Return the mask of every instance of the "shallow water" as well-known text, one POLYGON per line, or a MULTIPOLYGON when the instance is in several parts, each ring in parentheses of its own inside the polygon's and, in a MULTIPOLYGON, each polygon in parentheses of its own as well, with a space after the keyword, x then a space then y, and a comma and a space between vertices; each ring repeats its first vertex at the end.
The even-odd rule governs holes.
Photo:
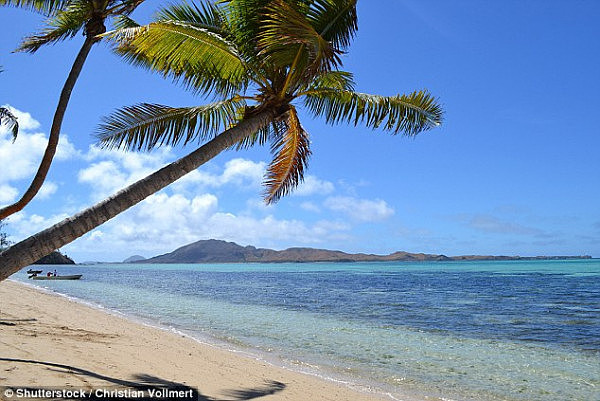
MULTIPOLYGON (((258 352, 266 357, 326 376, 344 377, 359 383, 369 383, 394 394, 413 393, 462 400, 600 400, 600 260, 568 261, 453 262, 413 263, 186 265, 156 265, 128 264, 57 267, 61 274, 84 273, 84 280, 69 282, 28 282, 203 339, 211 338, 258 352)), ((26 281, 24 273, 17 273, 13 278, 26 281)))

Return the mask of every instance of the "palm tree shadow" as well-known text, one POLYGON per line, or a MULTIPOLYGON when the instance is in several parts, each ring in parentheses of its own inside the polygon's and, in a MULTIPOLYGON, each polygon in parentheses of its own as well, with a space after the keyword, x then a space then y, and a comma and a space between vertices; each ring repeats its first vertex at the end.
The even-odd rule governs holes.
POLYGON ((240 401, 249 400, 265 396, 274 394, 284 390, 286 388, 286 384, 278 381, 270 380, 266 380, 264 386, 256 388, 243 389, 239 389, 229 390, 225 391, 225 395, 230 398, 231 401, 240 401))
MULTIPOLYGON (((181 398, 184 399, 202 401, 214 401, 214 400, 199 393, 198 390, 184 384, 170 381, 147 374, 138 374, 133 377, 134 380, 126 380, 104 375, 88 370, 69 365, 40 361, 0 357, 0 361, 29 364, 33 364, 45 366, 50 370, 65 373, 90 377, 102 380, 117 386, 121 389, 126 388, 138 390, 146 390, 153 389, 158 390, 167 388, 170 390, 176 390, 191 391, 191 398, 181 398)), ((98 396, 92 393, 86 400, 100 401, 101 400, 114 400, 114 397, 98 396)), ((152 398, 140 397, 135 399, 139 401, 148 400, 157 400, 157 398, 152 398)))
MULTIPOLYGON (((210 401, 241 401, 250 400, 273 394, 282 391, 286 388, 286 384, 276 381, 265 381, 265 386, 254 388, 228 390, 224 392, 228 400, 220 400, 215 398, 202 395, 198 390, 183 383, 171 381, 147 374, 137 374, 133 376, 133 380, 126 380, 104 375, 85 369, 63 364, 33 360, 0 357, 0 361, 7 362, 39 365, 46 366, 49 370, 69 374, 85 376, 102 380, 117 386, 121 389, 126 388, 146 391, 150 389, 161 390, 159 389, 180 390, 187 392, 192 392, 190 398, 181 398, 181 400, 210 401)), ((98 396, 92 394, 85 400, 100 401, 114 400, 122 398, 108 398, 102 395, 98 396)), ((161 399, 154 397, 152 398, 140 397, 135 400, 140 401, 150 400, 154 401, 161 399)), ((33 392, 36 388, 28 388, 33 392)))

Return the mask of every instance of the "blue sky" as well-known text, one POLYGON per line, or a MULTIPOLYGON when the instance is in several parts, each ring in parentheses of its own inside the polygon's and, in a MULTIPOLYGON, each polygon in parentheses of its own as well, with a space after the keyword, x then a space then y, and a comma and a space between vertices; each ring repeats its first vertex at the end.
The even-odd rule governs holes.
MULTIPOLYGON (((438 98, 446 110, 444 126, 410 139, 358 127, 342 126, 331 127, 302 113, 303 125, 311 135, 313 155, 305 184, 294 194, 267 208, 261 202, 261 176, 271 156, 266 148, 224 153, 186 178, 63 249, 77 260, 121 260, 135 253, 150 257, 196 240, 215 238, 266 247, 312 246, 355 252, 389 253, 397 250, 448 254, 493 254, 526 255, 589 254, 600 258, 600 130, 597 126, 600 60, 596 42, 600 36, 600 3, 594 0, 564 1, 468 1, 364 0, 359 3, 359 33, 344 61, 344 68, 354 73, 359 91, 389 95, 427 88, 438 98)), ((61 148, 41 197, 9 221, 8 231, 15 241, 74 213, 193 149, 162 149, 150 154, 98 150, 92 134, 101 117, 118 107, 145 101, 175 106, 201 104, 205 102, 162 78, 124 63, 103 43, 95 47, 76 86, 64 123, 61 148)), ((27 11, 5 8, 0 9, 0 63, 5 70, 0 76, 0 103, 16 108, 23 128, 19 139, 12 145, 6 132, 0 131, 0 204, 13 200, 30 180, 42 152, 60 89, 83 37, 40 50, 36 55, 11 53, 21 38, 41 27, 42 17, 27 11)), ((151 0, 142 5, 133 17, 144 23, 162 2, 151 0)))

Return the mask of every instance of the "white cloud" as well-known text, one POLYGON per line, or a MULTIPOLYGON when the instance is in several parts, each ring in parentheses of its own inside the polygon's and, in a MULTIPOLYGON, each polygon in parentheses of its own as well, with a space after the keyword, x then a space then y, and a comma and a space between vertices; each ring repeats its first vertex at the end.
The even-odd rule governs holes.
POLYGON ((262 196, 255 196, 247 199, 246 203, 247 211, 251 213, 255 211, 259 212, 263 214, 273 213, 277 208, 276 204, 270 203, 272 204, 267 204, 262 196))
POLYGON ((97 239, 101 240, 104 236, 103 230, 102 232, 100 229, 94 231, 89 235, 89 239, 92 241, 96 240, 97 239))
POLYGON ((322 195, 326 195, 332 193, 334 190, 334 186, 331 182, 318 179, 317 177, 308 174, 305 178, 303 183, 298 186, 292 194, 299 196, 322 195))
POLYGON ((38 166, 47 143, 45 136, 41 133, 32 134, 28 134, 21 132, 17 140, 13 144, 12 138, 7 135, 0 134, 0 160, 2 160, 2 173, 0 176, 0 182, 7 182, 32 177, 38 166))
POLYGON ((217 170, 210 172, 205 169, 197 170, 193 171, 182 178, 175 184, 179 190, 193 186, 203 188, 216 188, 228 185, 236 185, 237 187, 252 188, 258 188, 262 182, 266 166, 265 162, 256 162, 238 157, 227 162, 221 172, 217 170))
POLYGON ((174 158, 171 148, 165 147, 159 149, 155 152, 147 153, 102 149, 92 144, 84 156, 85 160, 93 163, 78 172, 78 182, 91 185, 91 195, 94 201, 101 200, 121 189, 147 176, 162 167, 174 158))
POLYGON ((128 176, 122 172, 117 164, 112 161, 100 161, 102 162, 94 163, 86 168, 81 170, 78 174, 78 182, 88 184, 92 187, 92 192, 96 198, 100 199, 110 194, 123 187, 128 180, 128 176))
POLYGON ((350 227, 332 222, 318 222, 314 224, 310 224, 297 220, 279 219, 271 215, 261 218, 255 218, 251 216, 242 216, 229 213, 216 213, 207 220, 207 230, 202 237, 206 238, 229 239, 244 244, 259 244, 265 242, 285 242, 295 244, 325 244, 332 238, 336 238, 350 227))
POLYGON ((21 211, 11 216, 7 221, 10 233, 12 234, 13 239, 16 238, 22 239, 30 236, 59 222, 70 216, 64 213, 55 214, 47 217, 36 214, 29 215, 26 211, 21 211))
POLYGON ((225 168, 220 178, 221 185, 233 183, 233 184, 240 185, 259 186, 262 182, 266 166, 265 162, 255 162, 241 158, 237 158, 229 161, 225 164, 225 168))
POLYGON ((314 203, 309 201, 305 201, 300 204, 300 208, 307 211, 311 212, 320 213, 321 211, 320 207, 318 206, 314 203))
POLYGON ((82 157, 81 151, 77 150, 73 144, 69 140, 67 134, 61 134, 58 144, 56 153, 54 159, 58 161, 64 161, 82 157))
POLYGON ((37 129, 40 127, 40 123, 32 117, 30 113, 24 112, 17 109, 5 103, 2 107, 8 108, 11 112, 17 119, 19 126, 19 131, 28 131, 37 129))
MULTIPOLYGON (((4 125, 0 126, 0 159, 2 163, 2 172, 0 176, 0 203, 4 203, 14 201, 18 194, 17 188, 10 184, 20 180, 31 180, 38 168, 47 145, 47 136, 40 132, 30 132, 40 127, 40 123, 32 118, 30 114, 6 105, 18 119, 19 125, 19 135, 14 142, 11 134, 4 125)), ((70 160, 80 155, 66 135, 62 135, 58 145, 55 160, 60 161, 70 160)), ((48 196, 56 191, 57 185, 53 183, 47 183, 41 190, 41 197, 48 196)))
POLYGON ((0 184, 0 205, 15 201, 18 194, 18 193, 17 189, 13 187, 6 184, 0 184))
POLYGON ((176 191, 179 192, 184 191, 191 188, 207 188, 210 186, 216 186, 215 183, 218 177, 202 169, 197 169, 187 174, 170 186, 176 191))
POLYGON ((50 181, 46 180, 40 189, 37 195, 38 199, 44 199, 49 197, 52 195, 56 192, 58 188, 57 184, 54 183, 50 181))
POLYGON ((352 197, 346 197, 339 196, 335 197, 330 197, 325 200, 324 206, 333 211, 344 214, 356 221, 367 222, 381 221, 391 217, 394 213, 394 209, 389 206, 384 200, 377 199, 373 200, 364 199, 360 199, 352 197))
MULTIPOLYGON (((114 150, 104 150, 92 145, 84 158, 93 163, 79 172, 78 179, 80 183, 92 185, 92 196, 94 200, 100 200, 129 185, 147 176, 175 159, 175 156, 170 148, 161 148, 156 152, 144 153, 114 150)), ((234 185, 240 188, 259 188, 265 168, 265 163, 240 158, 236 158, 227 162, 223 168, 210 170, 207 166, 189 173, 168 187, 172 192, 185 194, 189 192, 198 193, 207 189, 222 187, 226 185, 234 185)))

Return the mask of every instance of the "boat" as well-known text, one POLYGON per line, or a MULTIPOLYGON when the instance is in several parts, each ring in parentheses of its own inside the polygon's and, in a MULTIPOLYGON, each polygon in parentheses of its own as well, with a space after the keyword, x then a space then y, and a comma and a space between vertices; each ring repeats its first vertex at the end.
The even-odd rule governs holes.
POLYGON ((77 280, 81 278, 83 274, 80 274, 76 275, 72 275, 52 276, 34 276, 30 277, 31 279, 36 280, 77 280))
POLYGON ((35 275, 40 274, 44 271, 42 270, 37 270, 29 269, 27 272, 27 274, 33 274, 35 275))

